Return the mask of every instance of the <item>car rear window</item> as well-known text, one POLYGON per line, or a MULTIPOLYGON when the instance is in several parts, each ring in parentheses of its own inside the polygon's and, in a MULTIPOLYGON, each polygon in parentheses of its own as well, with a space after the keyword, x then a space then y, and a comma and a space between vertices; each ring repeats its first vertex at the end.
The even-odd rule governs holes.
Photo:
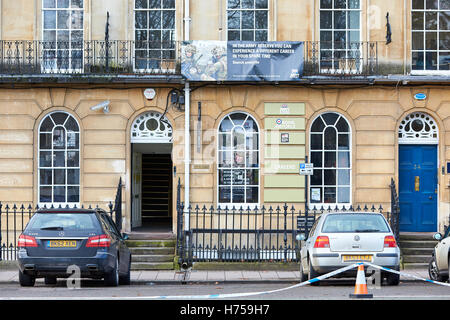
POLYGON ((62 230, 81 231, 93 229, 98 229, 99 225, 96 217, 94 213, 36 213, 33 217, 27 229, 32 230, 55 230, 57 231, 62 230))
POLYGON ((385 219, 381 215, 375 214, 367 214, 334 214, 327 216, 322 227, 322 232, 327 233, 359 232, 390 232, 389 228, 385 219))

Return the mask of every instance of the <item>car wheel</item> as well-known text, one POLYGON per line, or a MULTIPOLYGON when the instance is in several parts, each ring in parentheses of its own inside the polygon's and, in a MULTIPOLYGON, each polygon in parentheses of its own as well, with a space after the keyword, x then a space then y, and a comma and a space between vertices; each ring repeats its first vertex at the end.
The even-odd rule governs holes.
MULTIPOLYGON (((311 261, 309 261, 308 279, 309 280, 311 280, 319 276, 319 273, 316 272, 313 267, 311 263, 311 261)), ((309 283, 314 286, 318 286, 320 281, 316 281, 316 282, 309 283)))
POLYGON ((433 256, 428 265, 428 271, 429 277, 431 280, 440 282, 447 281, 445 280, 447 279, 440 275, 440 273, 436 263, 435 256, 434 258, 433 256))
POLYGON ((35 282, 35 277, 22 273, 24 272, 19 271, 19 282, 21 286, 26 287, 30 287, 34 286, 35 282))
POLYGON ((303 267, 301 259, 300 261, 300 282, 304 282, 308 280, 308 274, 305 273, 303 267))
POLYGON ((119 278, 119 284, 124 285, 130 285, 131 281, 131 256, 129 260, 128 269, 126 275, 119 278))
POLYGON ((118 265, 119 267, 118 258, 115 259, 115 264, 113 270, 105 274, 104 281, 106 286, 118 286, 119 284, 119 270, 118 265))
POLYGON ((57 283, 57 278, 55 277, 45 277, 44 279, 44 283, 47 285, 56 285, 57 283))
MULTIPOLYGON (((386 281, 387 285, 391 286, 395 286, 399 284, 400 280, 400 275, 396 273, 389 272, 386 276, 386 281)), ((399 271, 399 267, 398 267, 393 270, 398 271, 399 271)))

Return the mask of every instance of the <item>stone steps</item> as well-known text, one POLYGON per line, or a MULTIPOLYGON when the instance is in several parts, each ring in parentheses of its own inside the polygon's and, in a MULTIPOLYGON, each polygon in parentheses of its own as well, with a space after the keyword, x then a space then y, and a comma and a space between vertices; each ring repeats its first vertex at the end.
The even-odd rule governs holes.
POLYGON ((427 268, 432 255, 433 250, 438 241, 433 239, 433 233, 400 233, 399 246, 401 251, 403 266, 406 269, 423 268, 427 268))
POLYGON ((129 248, 132 254, 131 270, 174 270, 174 262, 176 243, 175 239, 147 239, 144 237, 140 237, 140 239, 130 239, 126 241, 129 248))

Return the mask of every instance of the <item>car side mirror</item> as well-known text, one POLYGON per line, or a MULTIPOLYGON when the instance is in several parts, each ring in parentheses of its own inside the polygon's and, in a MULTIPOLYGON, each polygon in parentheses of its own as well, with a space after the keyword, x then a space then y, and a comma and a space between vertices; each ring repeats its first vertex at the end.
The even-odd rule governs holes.
POLYGON ((433 235, 433 238, 438 241, 442 240, 442 235, 439 233, 437 233, 433 235))
POLYGON ((123 233, 122 236, 124 240, 128 240, 129 239, 129 235, 127 233, 123 233))

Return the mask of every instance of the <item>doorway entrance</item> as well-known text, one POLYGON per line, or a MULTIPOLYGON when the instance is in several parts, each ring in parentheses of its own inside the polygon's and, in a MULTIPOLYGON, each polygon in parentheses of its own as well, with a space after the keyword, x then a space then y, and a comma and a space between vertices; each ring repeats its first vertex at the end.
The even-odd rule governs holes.
POLYGON ((173 198, 173 184, 172 141, 172 128, 169 122, 165 117, 161 118, 161 114, 157 112, 148 112, 139 116, 132 125, 131 143, 132 161, 131 209, 132 213, 131 218, 132 231, 140 231, 160 233, 172 232, 173 228, 172 206, 173 198))
POLYGON ((438 211, 438 133, 437 124, 431 116, 425 113, 418 112, 414 112, 405 117, 399 127, 399 193, 400 215, 400 231, 407 232, 432 232, 437 231, 438 211))
POLYGON ((400 145, 399 156, 399 191, 400 213, 400 231, 411 232, 431 232, 437 230, 437 166, 437 146, 433 145, 400 145))

